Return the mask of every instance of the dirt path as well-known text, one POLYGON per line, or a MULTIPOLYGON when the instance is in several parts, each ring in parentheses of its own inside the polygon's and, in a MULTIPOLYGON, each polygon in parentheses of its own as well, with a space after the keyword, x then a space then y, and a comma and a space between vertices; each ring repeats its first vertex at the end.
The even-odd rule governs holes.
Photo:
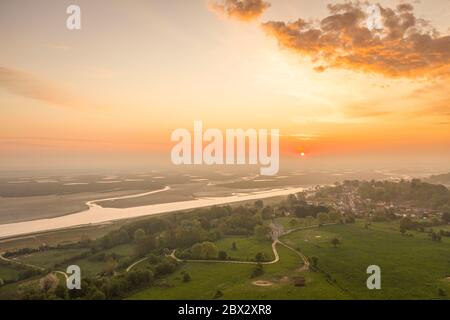
POLYGON ((2 255, 5 253, 0 253, 0 260, 2 260, 11 263, 24 266, 42 271, 46 270, 46 268, 45 268, 30 264, 28 264, 15 260, 7 258, 2 255))
POLYGON ((128 272, 137 265, 142 262, 148 260, 148 257, 141 259, 135 262, 129 266, 126 270, 126 272, 128 272))
MULTIPOLYGON (((28 264, 15 260, 7 258, 2 255, 5 253, 0 253, 0 260, 2 260, 6 262, 24 266, 31 268, 36 269, 40 271, 44 271, 48 269, 45 268, 30 264, 28 264)), ((66 281, 68 278, 68 276, 66 272, 60 271, 56 270, 58 271, 52 271, 49 273, 59 274, 65 277, 66 281)))
POLYGON ((297 250, 280 241, 279 242, 279 243, 297 254, 302 259, 304 264, 303 265, 299 270, 298 268, 298 272, 308 271, 310 266, 310 263, 308 259, 304 254, 297 250))
MULTIPOLYGON (((236 264, 265 265, 269 265, 277 263, 280 259, 276 246, 278 244, 282 245, 297 254, 301 258, 303 262, 303 266, 297 271, 301 272, 308 271, 310 267, 310 263, 308 259, 304 254, 279 240, 278 241, 279 237, 289 234, 296 231, 314 228, 320 227, 316 225, 311 226, 294 228, 286 231, 283 230, 282 226, 275 224, 271 224, 272 231, 271 235, 273 239, 272 246, 272 250, 275 258, 271 261, 262 262, 248 261, 226 260, 197 260, 185 259, 187 260, 179 259, 175 254, 175 249, 168 256, 178 262, 205 263, 223 263, 236 264)), ((134 267, 138 264, 148 259, 149 258, 145 258, 135 262, 126 269, 126 272, 128 272, 134 267)), ((337 223, 330 223, 329 224, 325 224, 322 226, 333 225, 337 223)))
POLYGON ((59 274, 65 277, 66 281, 68 278, 68 276, 65 272, 61 271, 52 271, 52 273, 59 274))
MULTIPOLYGON (((169 256, 178 262, 209 263, 221 263, 238 264, 242 264, 259 265, 257 264, 266 265, 270 265, 279 262, 280 258, 279 254, 276 248, 276 245, 279 244, 284 246, 297 254, 303 261, 303 266, 298 271, 302 272, 303 271, 308 271, 310 265, 309 261, 306 256, 297 250, 278 240, 274 240, 272 244, 272 249, 275 257, 274 260, 266 262, 245 261, 227 260, 192 260, 188 259, 184 260, 180 259, 175 256, 175 249, 169 256)), ((130 270, 133 266, 141 261, 138 261, 129 267, 130 270)))
POLYGON ((272 264, 277 263, 280 259, 276 246, 279 242, 280 241, 276 240, 272 243, 272 250, 275 258, 271 261, 261 262, 249 261, 227 260, 192 260, 188 259, 184 260, 180 259, 175 256, 175 250, 173 250, 171 254, 168 256, 179 262, 184 262, 205 263, 220 263, 241 264, 259 265, 258 264, 264 265, 268 265, 272 264))

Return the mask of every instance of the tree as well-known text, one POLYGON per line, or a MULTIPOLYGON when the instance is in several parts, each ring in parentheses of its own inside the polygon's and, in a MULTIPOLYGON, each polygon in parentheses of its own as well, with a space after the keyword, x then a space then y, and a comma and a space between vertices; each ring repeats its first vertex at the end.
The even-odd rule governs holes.
POLYGON ((101 291, 98 289, 94 289, 88 296, 88 300, 104 300, 106 299, 106 295, 101 291))
POLYGON ((218 251, 219 251, 217 247, 214 243, 208 242, 204 242, 203 245, 203 255, 205 259, 216 259, 218 255, 218 251))
POLYGON ((190 245, 207 240, 208 236, 208 232, 203 228, 201 222, 197 220, 191 221, 185 221, 176 229, 175 234, 175 243, 172 245, 183 246, 190 245))
POLYGON ((218 257, 219 251, 217 247, 214 243, 210 242, 202 242, 204 243, 199 244, 201 243, 194 244, 191 248, 192 257, 196 259, 215 259, 218 257))
POLYGON ((227 252, 222 250, 220 252, 219 250, 218 259, 221 260, 226 260, 228 257, 227 252))
POLYGON ((170 274, 175 271, 176 267, 176 265, 172 262, 166 261, 164 261, 155 266, 155 276, 158 276, 170 274))
POLYGON ((136 288, 146 286, 150 284, 153 280, 154 276, 153 272, 150 270, 135 270, 126 274, 126 279, 130 288, 136 288))
POLYGON ((213 297, 213 299, 218 299, 222 297, 223 296, 223 292, 221 290, 217 290, 213 297))
POLYGON ((144 230, 141 228, 137 229, 134 233, 134 236, 133 237, 136 243, 137 242, 138 242, 144 239, 146 235, 144 230))
POLYGON ((313 216, 308 216, 305 218, 305 222, 307 226, 313 225, 314 224, 314 220, 315 220, 313 216))
POLYGON ((431 232, 431 237, 432 241, 435 241, 440 242, 442 240, 441 235, 435 232, 431 232))
POLYGON ((260 240, 266 240, 269 238, 271 229, 270 227, 262 225, 259 225, 254 228, 254 230, 255 236, 260 240))
POLYGON ((335 248, 340 244, 340 240, 337 238, 333 238, 331 241, 331 242, 335 248))
POLYGON ((266 206, 262 211, 262 218, 267 220, 268 219, 272 218, 272 215, 274 211, 272 207, 268 206, 266 206))
POLYGON ((40 285, 42 290, 46 293, 56 286, 58 282, 58 278, 52 273, 50 274, 49 274, 40 280, 40 285))
POLYGON ((328 214, 324 212, 321 212, 317 214, 317 217, 319 221, 319 225, 320 223, 321 225, 327 222, 330 218, 328 214))
POLYGON ((41 290, 37 290, 34 288, 26 288, 22 294, 21 297, 21 299, 26 300, 34 300, 32 301, 38 300, 42 300, 46 299, 45 295, 44 294, 41 290))
POLYGON ((103 273, 107 275, 112 275, 116 269, 118 265, 117 261, 112 257, 109 257, 103 269, 103 273))
MULTIPOLYGON (((156 238, 152 235, 147 235, 149 236, 145 236, 136 243, 136 248, 135 246, 136 253, 138 257, 141 257, 147 254, 152 250, 156 249, 157 247, 157 242, 156 238)), ((142 235, 138 235, 139 238, 142 235)))
POLYGON ((400 226, 401 230, 402 228, 406 230, 414 230, 418 228, 418 223, 414 221, 407 217, 405 218, 403 218, 400 222, 400 226))
POLYGON ((444 212, 442 215, 442 220, 447 223, 450 223, 450 211, 448 212, 444 212))
POLYGON ((202 252, 203 248, 202 244, 198 243, 195 243, 191 248, 191 250, 193 258, 200 259, 202 258, 202 252))
POLYGON ((339 222, 341 218, 341 214, 338 211, 334 210, 330 210, 329 215, 329 217, 332 222, 337 223, 339 222))
POLYGON ((403 236, 406 232, 407 231, 405 227, 401 225, 400 226, 400 231, 403 236))
MULTIPOLYGON (((126 279, 118 279, 117 277, 113 277, 107 288, 108 296, 109 297, 122 297, 126 292, 127 287, 127 283, 126 279)), ((74 291, 75 290, 71 290, 70 292, 74 291)))
POLYGON ((287 200, 289 205, 292 206, 296 204, 297 202, 297 197, 293 194, 289 194, 287 200))
POLYGON ((191 277, 190 277, 189 273, 185 273, 183 276, 183 282, 184 282, 186 283, 191 281, 191 277))
POLYGON ((255 200, 254 206, 258 209, 262 209, 264 205, 263 201, 261 200, 257 200, 256 202, 255 200))
POLYGON ((355 219, 354 215, 350 213, 351 214, 347 214, 345 219, 345 223, 355 223, 356 220, 355 219))
POLYGON ((311 257, 311 262, 313 267, 316 268, 318 267, 318 257, 314 256, 311 257))
POLYGON ((260 276, 264 274, 264 272, 263 265, 261 264, 257 264, 254 269, 253 269, 251 273, 250 278, 255 278, 260 276))
POLYGON ((256 263, 257 262, 264 262, 268 260, 267 256, 263 253, 262 252, 258 252, 255 256, 256 263))
POLYGON ((67 297, 67 288, 64 284, 60 283, 59 282, 54 292, 55 296, 61 299, 66 299, 67 297))

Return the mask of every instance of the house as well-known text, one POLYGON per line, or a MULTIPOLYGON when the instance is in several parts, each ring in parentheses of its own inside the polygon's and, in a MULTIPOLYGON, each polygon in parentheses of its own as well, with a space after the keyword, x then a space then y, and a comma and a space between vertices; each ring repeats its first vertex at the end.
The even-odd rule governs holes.
POLYGON ((297 276, 299 277, 294 277, 294 286, 299 287, 304 287, 306 284, 305 278, 303 277, 297 276))

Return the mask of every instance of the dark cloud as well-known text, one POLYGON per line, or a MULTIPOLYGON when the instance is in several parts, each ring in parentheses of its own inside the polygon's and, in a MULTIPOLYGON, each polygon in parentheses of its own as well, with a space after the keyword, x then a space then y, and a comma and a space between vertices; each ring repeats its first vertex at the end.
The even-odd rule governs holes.
POLYGON ((380 16, 381 28, 370 28, 368 22, 370 18, 365 4, 358 2, 348 2, 343 4, 328 5, 330 15, 317 23, 299 19, 294 22, 269 21, 263 24, 265 31, 278 40, 281 46, 293 50, 303 56, 309 57, 315 64, 315 70, 322 72, 329 68, 341 68, 381 74, 391 77, 427 77, 446 76, 450 74, 450 36, 442 36, 426 21, 415 16, 413 5, 404 2, 393 9, 377 5, 380 16))
POLYGON ((232 18, 244 21, 249 21, 254 20, 258 18, 263 14, 266 9, 270 7, 270 4, 262 0, 225 0, 219 1, 215 0, 211 2, 211 8, 215 11, 230 18, 232 18))

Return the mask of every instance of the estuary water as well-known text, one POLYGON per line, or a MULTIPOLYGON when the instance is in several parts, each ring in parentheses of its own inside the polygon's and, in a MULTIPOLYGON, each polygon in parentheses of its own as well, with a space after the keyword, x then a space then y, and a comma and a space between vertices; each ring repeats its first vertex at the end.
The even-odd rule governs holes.
POLYGON ((198 198, 193 200, 155 204, 137 207, 123 208, 107 208, 101 207, 98 203, 104 201, 109 201, 132 198, 168 191, 170 188, 168 186, 162 189, 144 193, 113 198, 101 199, 93 200, 86 202, 88 209, 84 211, 54 218, 42 219, 0 225, 0 239, 22 235, 61 229, 92 225, 127 219, 179 211, 224 204, 234 203, 242 201, 255 200, 279 196, 285 196, 294 193, 304 191, 306 187, 300 187, 276 189, 246 193, 235 194, 231 196, 219 197, 198 198))

